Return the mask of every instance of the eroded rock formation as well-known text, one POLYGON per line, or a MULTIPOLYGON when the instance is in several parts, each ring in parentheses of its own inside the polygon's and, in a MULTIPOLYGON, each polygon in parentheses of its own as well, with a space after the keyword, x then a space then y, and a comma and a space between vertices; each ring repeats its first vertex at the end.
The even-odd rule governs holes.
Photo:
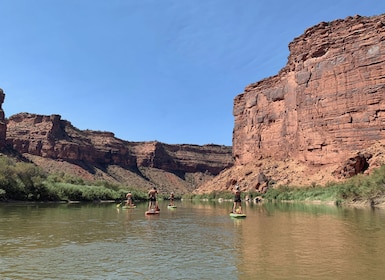
MULTIPOLYGON (((369 173, 372 169, 385 163, 385 15, 371 17, 356 16, 330 22, 322 22, 308 29, 289 44, 290 53, 286 66, 276 75, 250 85, 234 99, 233 115, 235 119, 232 152, 235 162, 234 167, 230 147, 211 145, 202 146, 192 145, 169 145, 157 142, 129 142, 118 139, 111 132, 80 131, 57 115, 43 116, 23 113, 8 118, 7 143, 34 162, 50 171, 58 169, 93 179, 108 179, 147 187, 151 183, 166 188, 172 186, 183 192, 199 188, 196 192, 209 192, 215 190, 227 190, 236 183, 244 190, 265 190, 271 183, 297 186, 323 184, 335 180, 342 180, 361 172, 369 173)), ((0 141, 5 138, 5 127, 0 124, 0 141)))
POLYGON ((8 145, 38 165, 51 172, 64 171, 84 178, 89 180, 100 179, 123 183, 132 184, 141 187, 147 188, 152 184, 165 189, 170 188, 175 191, 175 187, 181 192, 191 191, 203 183, 212 178, 224 169, 233 165, 232 152, 231 147, 215 145, 170 145, 158 142, 129 142, 116 138, 113 133, 87 130, 80 130, 72 126, 70 122, 61 119, 60 115, 47 116, 27 113, 22 113, 11 116, 8 120, 7 129, 7 141, 8 145))
POLYGON ((233 161, 231 155, 231 147, 215 145, 205 145, 201 146, 189 144, 173 145, 166 144, 154 141, 152 142, 128 143, 132 150, 137 160, 137 165, 139 166, 156 168, 172 172, 187 172, 191 173, 196 172, 206 172, 217 175, 220 171, 233 165, 233 161))
POLYGON ((79 130, 72 126, 70 122, 61 119, 59 115, 46 116, 26 113, 20 113, 9 118, 7 126, 8 135, 7 142, 17 151, 22 154, 26 153, 46 158, 59 159, 69 161, 78 161, 91 162, 97 164, 116 164, 125 167, 132 167, 136 166, 136 160, 134 156, 130 154, 128 149, 123 142, 115 138, 113 133, 108 132, 84 131, 79 130))
POLYGON ((6 144, 6 123, 5 116, 4 112, 2 108, 2 104, 4 103, 5 95, 2 89, 0 87, 0 149, 4 148, 6 144))
POLYGON ((289 44, 290 54, 287 64, 278 75, 258 82, 247 87, 244 92, 236 97, 234 103, 235 124, 233 138, 233 151, 237 164, 244 164, 259 158, 271 157, 280 160, 290 157, 315 165, 343 162, 353 152, 366 148, 377 141, 385 138, 385 15, 370 18, 357 16, 331 22, 323 22, 306 30, 304 34, 289 44))
POLYGON ((329 181, 347 178, 385 163, 383 159, 385 134, 385 15, 370 17, 356 16, 330 22, 322 22, 308 29, 289 44, 290 53, 286 66, 276 75, 247 86, 244 91, 234 99, 233 113, 235 120, 233 136, 233 153, 235 160, 235 166, 200 188, 199 192, 207 192, 219 187, 226 190, 235 181, 246 189, 257 189, 260 174, 266 175, 278 184, 301 185, 324 184, 329 181), (378 148, 371 154, 367 154, 373 145, 378 148))

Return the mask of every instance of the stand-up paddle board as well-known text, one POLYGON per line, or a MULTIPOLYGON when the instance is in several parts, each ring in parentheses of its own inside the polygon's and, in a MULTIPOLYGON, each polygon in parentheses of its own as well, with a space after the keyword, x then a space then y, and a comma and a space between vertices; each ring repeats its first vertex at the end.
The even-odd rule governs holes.
POLYGON ((170 209, 177 208, 177 206, 173 205, 168 205, 169 210, 170 209))
POLYGON ((136 208, 136 205, 127 205, 124 203, 120 203, 116 205, 117 208, 130 209, 136 208))
POLYGON ((242 213, 230 213, 230 215, 229 213, 230 217, 235 218, 245 218, 246 216, 246 214, 242 213))
POLYGON ((153 210, 149 210, 145 212, 145 215, 153 215, 160 214, 160 211, 152 209, 153 210))

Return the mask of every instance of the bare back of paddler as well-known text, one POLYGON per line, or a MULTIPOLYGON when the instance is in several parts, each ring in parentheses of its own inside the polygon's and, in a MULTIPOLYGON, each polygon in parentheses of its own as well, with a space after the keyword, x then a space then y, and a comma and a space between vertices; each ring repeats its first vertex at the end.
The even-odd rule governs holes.
POLYGON ((128 192, 126 196, 126 206, 132 206, 130 207, 134 206, 133 201, 132 195, 131 192, 128 192))
POLYGON ((234 191, 233 189, 234 197, 233 209, 232 213, 242 214, 241 196, 241 192, 239 186, 235 186, 234 191))
POLYGON ((169 197, 170 202, 169 206, 174 206, 174 199, 175 197, 173 192, 172 191, 169 197))
POLYGON ((148 209, 149 211, 152 210, 158 210, 157 202, 156 197, 158 192, 157 191, 156 187, 153 187, 148 193, 149 201, 149 205, 148 209))

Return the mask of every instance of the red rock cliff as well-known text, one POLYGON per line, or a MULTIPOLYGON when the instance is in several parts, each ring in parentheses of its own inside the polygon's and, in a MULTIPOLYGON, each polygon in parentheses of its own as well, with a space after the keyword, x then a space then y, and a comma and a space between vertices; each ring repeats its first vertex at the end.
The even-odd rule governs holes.
POLYGON ((235 161, 234 167, 225 170, 218 176, 201 186, 196 192, 203 193, 215 190, 228 190, 236 183, 244 190, 258 190, 263 192, 266 187, 284 185, 302 186, 323 185, 329 182, 343 180, 359 173, 367 173, 385 163, 385 15, 370 17, 356 16, 330 22, 323 22, 306 30, 303 34, 289 44, 290 53, 287 64, 278 74, 247 86, 244 92, 234 99, 233 115, 235 120, 233 134, 233 154, 235 161))
POLYGON ((131 141, 132 150, 137 160, 137 165, 140 166, 151 167, 173 172, 208 172, 217 175, 220 171, 233 165, 233 160, 231 156, 231 147, 215 145, 205 145, 201 146, 189 144, 177 145, 171 145, 158 142, 148 142, 132 143, 131 141))
POLYGON ((16 151, 46 158, 66 160, 67 161, 80 161, 91 162, 97 164, 117 164, 126 167, 132 167, 136 166, 136 159, 125 146, 123 141, 115 138, 113 133, 92 131, 87 130, 83 131, 79 130, 72 126, 70 122, 61 119, 59 115, 46 116, 26 113, 20 113, 9 118, 7 126, 7 141, 16 151))
POLYGON ((4 148, 6 144, 6 123, 4 111, 3 112, 2 105, 3 104, 5 97, 5 95, 2 89, 0 89, 0 149, 4 148))
POLYGON ((70 122, 61 119, 59 115, 46 116, 26 113, 21 113, 12 116, 8 119, 7 130, 7 141, 8 145, 38 165, 51 172, 64 171, 90 180, 101 179, 133 185, 146 188, 153 184, 165 189, 170 188, 175 191, 176 187, 181 192, 191 191, 204 182, 212 178, 224 169, 233 166, 232 151, 231 147, 215 145, 170 145, 158 142, 130 142, 115 138, 113 133, 87 130, 80 130, 72 126, 70 122))
POLYGON ((289 44, 290 54, 287 65, 277 75, 248 86, 243 93, 235 97, 233 113, 235 118, 233 138, 233 154, 237 164, 245 164, 263 158, 272 158, 278 160, 292 158, 314 165, 320 165, 341 162, 347 159, 353 152, 362 150, 385 138, 385 15, 371 17, 363 17, 357 16, 331 22, 323 22, 306 30, 304 34, 295 39, 289 44))

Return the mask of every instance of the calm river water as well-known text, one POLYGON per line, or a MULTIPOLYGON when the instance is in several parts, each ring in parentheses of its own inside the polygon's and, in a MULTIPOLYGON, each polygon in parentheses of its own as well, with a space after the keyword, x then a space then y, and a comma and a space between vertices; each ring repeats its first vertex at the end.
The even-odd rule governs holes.
POLYGON ((0 204, 0 279, 361 279, 382 279, 385 271, 385 210, 338 208, 333 206, 290 203, 272 203, 244 205, 247 218, 237 220, 229 217, 231 202, 216 203, 183 201, 177 203, 178 208, 171 210, 167 209, 167 204, 161 204, 161 214, 156 216, 144 216, 146 204, 139 204, 136 209, 117 209, 114 204, 41 204, 37 205, 15 204, 0 204))

